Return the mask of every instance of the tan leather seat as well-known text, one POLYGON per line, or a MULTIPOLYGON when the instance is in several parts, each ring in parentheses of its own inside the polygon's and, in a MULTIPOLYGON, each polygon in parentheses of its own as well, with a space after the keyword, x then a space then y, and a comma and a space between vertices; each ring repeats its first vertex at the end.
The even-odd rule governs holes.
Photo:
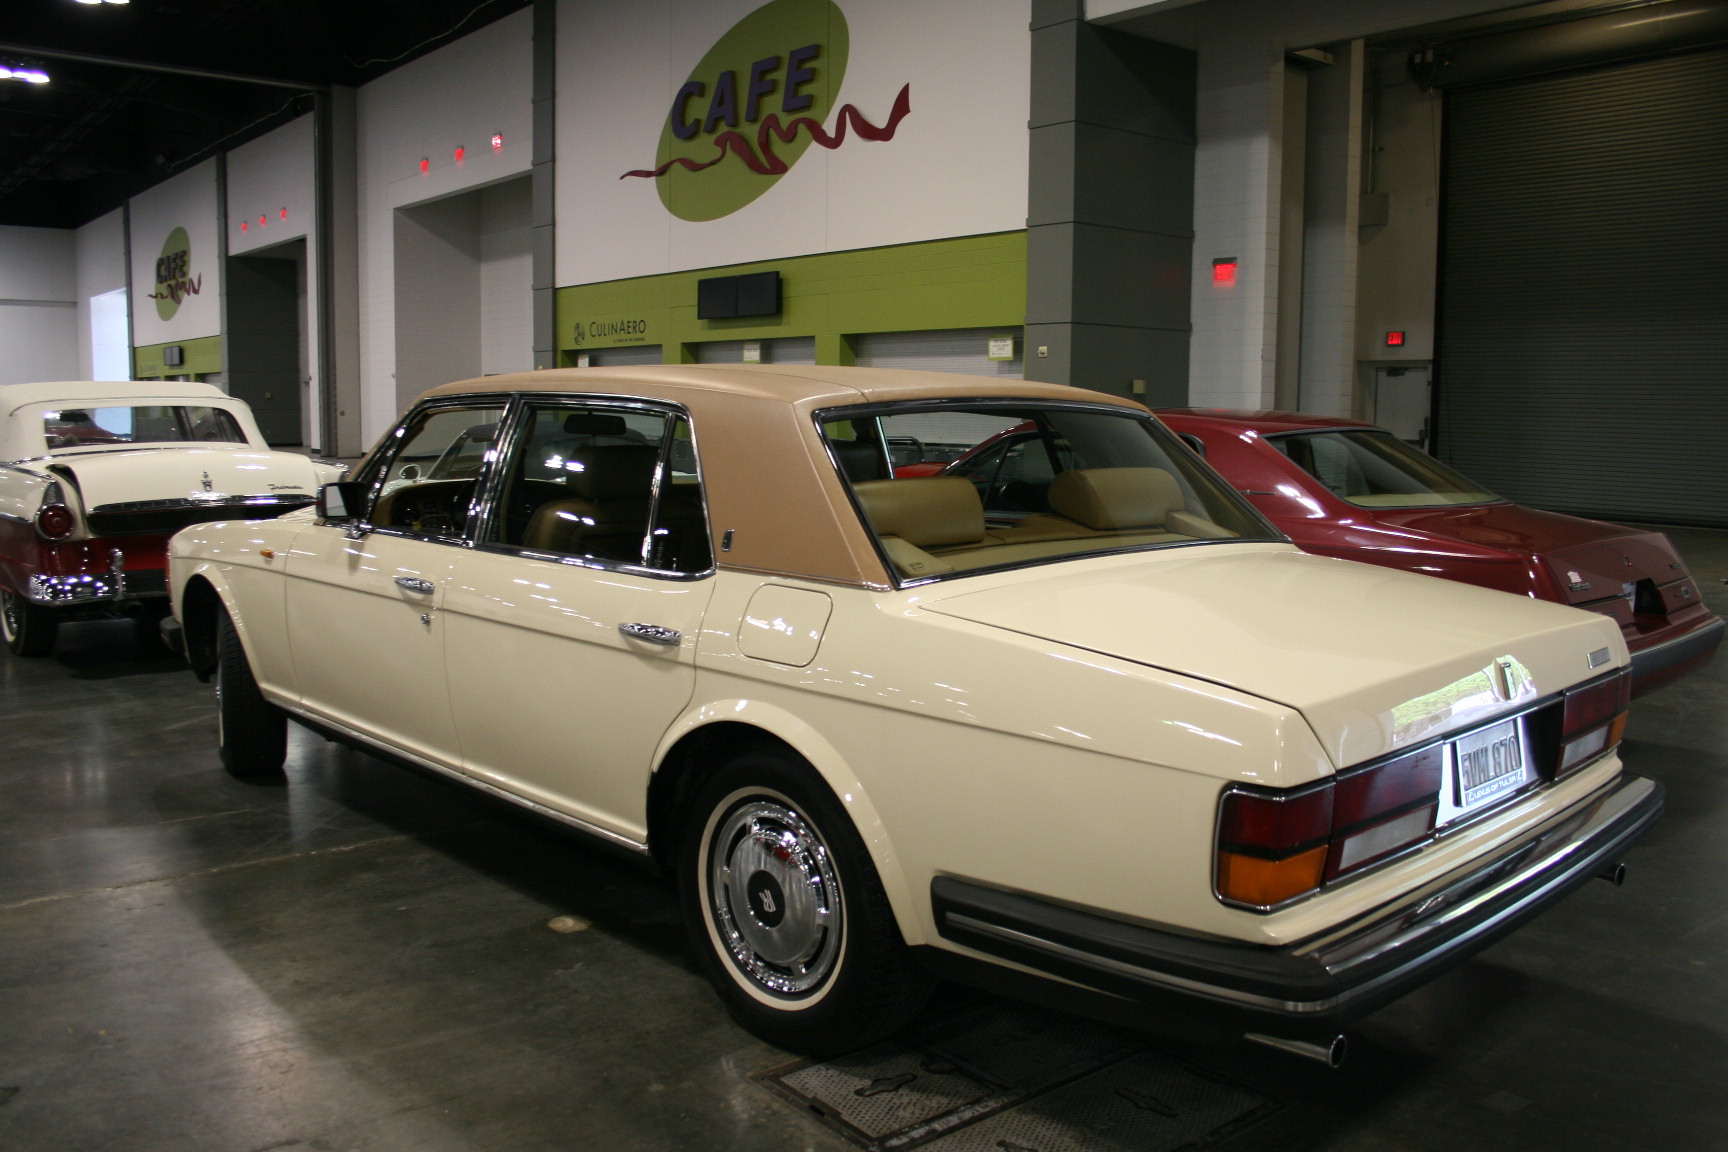
POLYGON ((524 546, 533 549, 628 563, 641 563, 652 499, 652 486, 659 455, 657 445, 600 445, 584 449, 570 478, 571 497, 548 502, 535 511, 524 534, 524 546))
POLYGON ((926 576, 952 571, 954 567, 934 557, 926 549, 953 549, 996 543, 986 535, 983 507, 976 488, 969 480, 959 477, 928 477, 891 480, 874 480, 855 483, 853 489, 865 515, 894 565, 905 575, 926 576))
POLYGON ((1176 478, 1166 469, 1145 467, 1071 469, 1056 476, 1050 486, 1047 499, 1052 511, 1069 520, 1097 532, 1116 532, 1163 526, 1170 513, 1184 508, 1185 499, 1176 478))

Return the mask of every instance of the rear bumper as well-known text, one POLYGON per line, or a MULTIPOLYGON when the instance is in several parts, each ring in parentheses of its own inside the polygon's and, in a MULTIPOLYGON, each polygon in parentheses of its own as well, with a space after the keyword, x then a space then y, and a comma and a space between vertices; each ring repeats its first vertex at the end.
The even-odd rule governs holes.
POLYGON ((128 569, 122 549, 112 548, 106 568, 57 574, 34 572, 23 583, 23 593, 30 602, 49 607, 74 607, 105 603, 117 603, 149 598, 167 597, 166 570, 160 567, 128 569))
POLYGON ((1634 679, 1640 681, 1663 677, 1672 672, 1685 671, 1679 666, 1700 664, 1710 657, 1723 640, 1728 627, 1720 617, 1710 617, 1707 621, 1676 638, 1633 652, 1631 662, 1634 679))
POLYGON ((1297 1037, 1327 1035, 1413 989, 1502 937, 1615 864, 1662 812, 1662 787, 1654 781, 1625 775, 1501 849, 1491 860, 1474 862, 1389 906, 1313 939, 1280 948, 1179 935, 945 877, 932 882, 933 911, 943 939, 1108 994, 1150 1004, 1223 1027, 1297 1037))

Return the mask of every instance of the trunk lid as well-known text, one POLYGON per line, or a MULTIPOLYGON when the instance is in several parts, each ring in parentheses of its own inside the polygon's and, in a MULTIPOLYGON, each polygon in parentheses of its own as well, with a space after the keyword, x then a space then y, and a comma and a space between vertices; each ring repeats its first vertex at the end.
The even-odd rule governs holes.
POLYGON ((930 589, 929 611, 1028 635, 1209 681, 1293 707, 1307 719, 1338 767, 1349 766, 1506 711, 1626 662, 1626 649, 1616 626, 1601 616, 1460 583, 1308 554, 1283 546, 1223 545, 1063 564, 971 593, 959 582, 930 589))
POLYGON ((222 446, 175 447, 61 453, 43 464, 45 470, 67 481, 78 495, 91 530, 100 535, 174 530, 186 523, 240 517, 267 517, 311 502, 326 475, 336 470, 295 453, 222 446))

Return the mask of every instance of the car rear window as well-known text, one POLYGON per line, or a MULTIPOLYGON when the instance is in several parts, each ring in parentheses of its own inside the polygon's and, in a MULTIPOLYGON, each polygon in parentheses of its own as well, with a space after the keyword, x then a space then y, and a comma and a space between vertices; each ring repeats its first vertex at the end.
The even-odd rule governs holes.
POLYGON ((1473 504, 1493 501, 1500 498, 1386 431, 1374 429, 1301 433, 1271 437, 1267 441, 1338 497, 1361 507, 1413 507, 1473 504))
POLYGON ((245 443, 245 436, 233 415, 226 410, 208 406, 176 405, 128 405, 67 408, 46 411, 43 416, 46 446, 50 450, 109 444, 182 442, 245 443))
POLYGON ((1157 423, 1131 412, 1090 407, 984 402, 900 405, 830 411, 817 415, 828 446, 883 554, 902 581, 923 580, 1103 553, 1249 539, 1281 539, 1277 531, 1157 423))

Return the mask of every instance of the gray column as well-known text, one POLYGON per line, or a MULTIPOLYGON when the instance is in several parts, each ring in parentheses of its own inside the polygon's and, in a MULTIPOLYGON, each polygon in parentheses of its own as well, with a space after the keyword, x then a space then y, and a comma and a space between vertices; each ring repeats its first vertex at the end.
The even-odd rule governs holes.
POLYGON ((1028 243, 1028 287, 1025 364, 1027 377, 1129 395, 1133 380, 1145 381, 1143 399, 1152 404, 1181 404, 1187 401, 1190 279, 1193 231, 1195 57, 1189 51, 1084 22, 1082 0, 1033 0, 1028 243))
POLYGON ((554 133, 556 46, 556 0, 534 0, 533 14, 532 85, 532 273, 534 366, 539 369, 557 366, 554 182, 554 133))

